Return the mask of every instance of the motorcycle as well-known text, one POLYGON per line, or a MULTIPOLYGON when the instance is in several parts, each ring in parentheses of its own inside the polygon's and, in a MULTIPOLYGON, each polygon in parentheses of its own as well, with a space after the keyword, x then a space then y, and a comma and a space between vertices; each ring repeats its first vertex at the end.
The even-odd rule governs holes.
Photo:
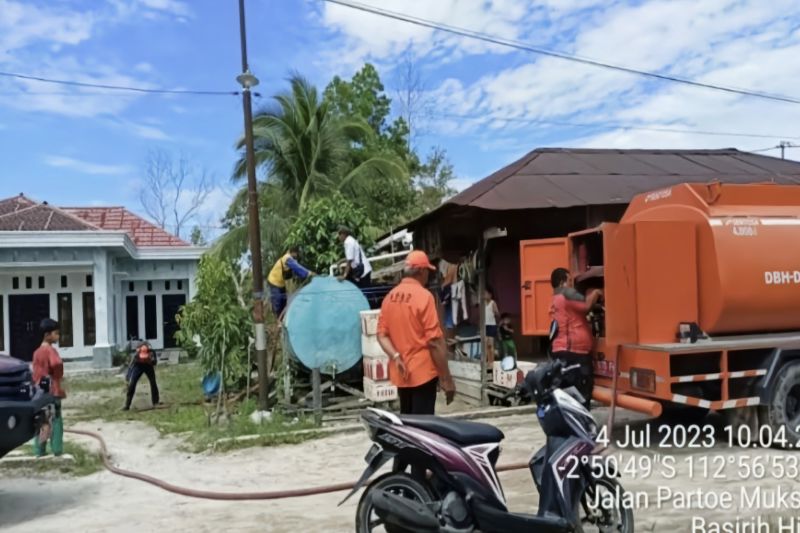
POLYGON ((496 469, 503 432, 488 424, 447 419, 434 416, 401 416, 371 407, 361 414, 362 421, 374 443, 365 458, 367 467, 351 492, 340 505, 369 483, 357 506, 356 533, 370 533, 383 530, 388 533, 425 532, 458 533, 584 532, 592 529, 603 532, 633 533, 633 512, 622 505, 624 492, 615 479, 617 474, 607 468, 598 468, 605 461, 595 461, 597 426, 575 387, 559 388, 566 373, 578 370, 578 364, 567 368, 558 360, 538 366, 526 376, 521 393, 536 401, 538 419, 547 438, 545 446, 535 453, 529 464, 535 485, 540 495, 538 513, 534 515, 509 512, 496 469), (390 461, 394 461, 391 471, 370 482, 370 477, 390 461))

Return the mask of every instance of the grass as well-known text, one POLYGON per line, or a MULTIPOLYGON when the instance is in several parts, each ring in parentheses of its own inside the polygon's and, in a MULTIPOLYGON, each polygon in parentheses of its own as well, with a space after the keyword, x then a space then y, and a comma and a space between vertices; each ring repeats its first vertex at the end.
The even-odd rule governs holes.
MULTIPOLYGON (((24 462, 8 462, 0 461, 0 469, 7 471, 24 474, 50 474, 57 473, 77 477, 81 477, 93 474, 103 469, 103 465, 99 453, 94 452, 78 443, 65 440, 64 445, 64 453, 73 456, 74 461, 68 461, 58 462, 54 459, 24 462)), ((32 444, 27 444, 19 449, 27 456, 33 457, 32 444)))
MULTIPOLYGON (((156 409, 136 410, 137 401, 142 399, 135 399, 131 411, 120 411, 124 400, 123 381, 117 377, 96 378, 75 378, 67 383, 68 391, 73 394, 83 392, 90 393, 114 389, 119 389, 119 396, 81 404, 78 412, 68 418, 68 422, 99 419, 110 421, 139 421, 152 425, 163 435, 180 434, 185 438, 185 447, 191 451, 204 451, 218 439, 247 435, 260 435, 259 439, 222 445, 215 449, 223 451, 236 448, 294 443, 313 438, 314 434, 285 435, 289 431, 312 428, 314 423, 305 419, 287 419, 278 413, 273 413, 273 419, 260 425, 252 422, 248 417, 256 408, 255 400, 251 398, 232 407, 229 419, 218 424, 210 420, 216 408, 216 402, 204 404, 200 384, 202 372, 197 364, 182 364, 180 365, 159 367, 156 371, 160 394, 165 407, 156 409)), ((145 376, 138 383, 137 391, 147 392, 145 397, 149 399, 149 384, 145 376)))

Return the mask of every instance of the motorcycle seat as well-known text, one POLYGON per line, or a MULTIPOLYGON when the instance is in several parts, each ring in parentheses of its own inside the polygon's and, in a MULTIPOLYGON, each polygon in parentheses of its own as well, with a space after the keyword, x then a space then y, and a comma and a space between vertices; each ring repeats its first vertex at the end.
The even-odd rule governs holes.
POLYGON ((462 445, 472 445, 501 442, 505 435, 497 428, 489 424, 457 420, 428 415, 404 415, 399 417, 403 424, 433 433, 462 445))

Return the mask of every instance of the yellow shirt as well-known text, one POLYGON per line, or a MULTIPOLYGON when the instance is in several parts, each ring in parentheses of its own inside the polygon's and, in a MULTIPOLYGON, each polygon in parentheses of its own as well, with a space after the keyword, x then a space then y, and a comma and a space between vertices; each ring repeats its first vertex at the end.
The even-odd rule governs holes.
POLYGON ((267 278, 268 283, 274 287, 285 288, 286 284, 284 274, 290 270, 286 263, 291 255, 287 253, 276 262, 272 268, 267 278))

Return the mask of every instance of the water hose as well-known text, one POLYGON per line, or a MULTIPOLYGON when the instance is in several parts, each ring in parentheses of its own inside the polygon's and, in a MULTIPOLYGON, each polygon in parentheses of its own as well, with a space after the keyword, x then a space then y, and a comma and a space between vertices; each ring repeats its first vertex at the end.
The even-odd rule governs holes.
MULTIPOLYGON (((148 475, 121 468, 112 463, 105 440, 99 433, 91 431, 72 429, 64 429, 65 433, 85 436, 95 440, 100 444, 102 462, 106 469, 112 473, 120 476, 138 480, 152 485, 172 493, 194 498, 230 501, 261 500, 273 500, 318 495, 350 490, 355 486, 355 482, 350 482, 299 489, 284 490, 267 492, 223 492, 200 490, 178 486, 148 475)), ((515 463, 500 466, 495 470, 502 472, 528 468, 528 463, 515 463)))

